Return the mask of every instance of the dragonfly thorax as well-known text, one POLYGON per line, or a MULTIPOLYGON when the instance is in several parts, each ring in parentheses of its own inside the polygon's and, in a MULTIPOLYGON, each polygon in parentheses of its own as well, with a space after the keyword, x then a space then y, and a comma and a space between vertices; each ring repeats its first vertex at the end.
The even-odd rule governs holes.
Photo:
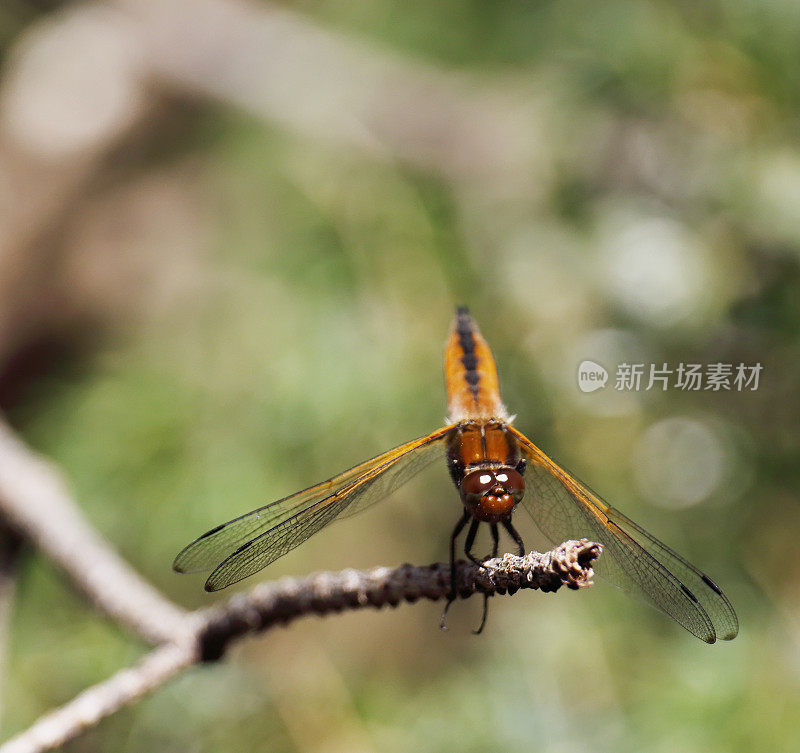
POLYGON ((467 472, 460 485, 460 492, 463 503, 475 519, 485 522, 496 523, 509 517, 515 506, 524 497, 524 479, 516 469, 507 466, 478 468, 467 472))

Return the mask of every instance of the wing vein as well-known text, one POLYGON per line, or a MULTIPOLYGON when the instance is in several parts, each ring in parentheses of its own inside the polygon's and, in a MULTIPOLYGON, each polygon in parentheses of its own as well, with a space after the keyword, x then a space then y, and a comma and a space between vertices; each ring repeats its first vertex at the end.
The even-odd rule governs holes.
POLYGON ((443 444, 452 427, 446 426, 429 435, 413 440, 362 463, 328 480, 238 517, 207 532, 190 544, 176 557, 174 568, 181 572, 213 570, 205 586, 209 590, 218 590, 254 573, 297 546, 341 514, 353 514, 382 499, 440 454, 444 455, 443 444))
POLYGON ((529 489, 522 503, 542 532, 554 542, 578 536, 586 536, 603 544, 606 550, 597 567, 598 573, 622 589, 665 613, 702 640, 713 643, 716 638, 730 639, 736 635, 738 623, 730 602, 712 581, 674 552, 606 503, 587 487, 549 458, 522 434, 512 429, 528 462, 525 477, 529 489))

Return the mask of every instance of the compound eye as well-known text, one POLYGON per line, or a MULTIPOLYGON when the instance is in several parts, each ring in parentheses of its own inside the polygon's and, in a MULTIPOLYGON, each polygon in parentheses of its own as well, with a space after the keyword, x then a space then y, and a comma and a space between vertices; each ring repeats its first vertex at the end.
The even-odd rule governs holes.
POLYGON ((471 496, 481 496, 487 492, 495 486, 497 482, 493 473, 483 470, 478 470, 466 475, 462 481, 461 490, 463 494, 471 496))
POLYGON ((512 495, 519 501, 524 494, 524 480, 521 474, 514 469, 503 469, 496 474, 497 481, 502 484, 506 491, 512 495))

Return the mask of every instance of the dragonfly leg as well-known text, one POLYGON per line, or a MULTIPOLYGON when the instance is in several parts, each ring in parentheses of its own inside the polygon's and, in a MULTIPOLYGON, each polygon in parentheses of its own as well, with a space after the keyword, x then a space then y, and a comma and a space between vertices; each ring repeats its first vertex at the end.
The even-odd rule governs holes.
POLYGON ((502 521, 502 524, 506 530, 514 540, 518 547, 519 556, 524 556, 526 552, 522 538, 509 519, 502 521))
POLYGON ((483 631, 486 624, 488 615, 488 611, 489 595, 485 593, 483 595, 483 605, 482 618, 479 627, 475 630, 473 632, 474 635, 480 635, 483 631))
POLYGON ((463 515, 456 524, 452 532, 450 540, 450 592, 447 598, 447 602, 443 611, 440 621, 440 629, 447 630, 446 617, 450 606, 457 596, 456 587, 455 547, 456 541, 461 532, 469 519, 469 513, 465 510, 463 515))
POLYGON ((469 513, 465 510, 463 516, 457 523, 452 532, 450 542, 450 565, 451 587, 449 598, 450 602, 456 598, 456 578, 455 555, 455 546, 457 538, 470 518, 469 513))
POLYGON ((472 548, 474 544, 478 528, 480 521, 476 519, 473 519, 468 530, 465 542, 464 552, 467 558, 478 566, 483 567, 483 562, 472 553, 472 548))
MULTIPOLYGON (((479 520, 473 519, 467 534, 465 542, 465 554, 469 559, 480 567, 485 567, 483 561, 474 556, 472 550, 479 524, 479 520)), ((481 634, 485 626, 488 615, 488 608, 489 594, 483 593, 483 607, 482 618, 479 627, 472 633, 476 635, 481 634)), ((492 524, 491 528, 493 540, 493 551, 496 556, 499 545, 499 539, 496 524, 492 524)))
POLYGON ((493 544, 491 557, 495 559, 498 555, 499 549, 499 534, 498 527, 496 523, 491 523, 490 526, 491 533, 493 544))

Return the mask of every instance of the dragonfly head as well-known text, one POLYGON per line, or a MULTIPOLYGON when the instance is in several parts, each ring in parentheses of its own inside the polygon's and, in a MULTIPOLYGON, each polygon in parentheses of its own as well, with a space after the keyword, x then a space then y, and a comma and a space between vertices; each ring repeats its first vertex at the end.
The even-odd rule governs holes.
POLYGON ((497 468, 481 468, 466 473, 461 483, 460 490, 463 503, 473 516, 480 521, 496 523, 508 517, 524 494, 524 480, 520 473, 512 468, 504 466, 497 468))

